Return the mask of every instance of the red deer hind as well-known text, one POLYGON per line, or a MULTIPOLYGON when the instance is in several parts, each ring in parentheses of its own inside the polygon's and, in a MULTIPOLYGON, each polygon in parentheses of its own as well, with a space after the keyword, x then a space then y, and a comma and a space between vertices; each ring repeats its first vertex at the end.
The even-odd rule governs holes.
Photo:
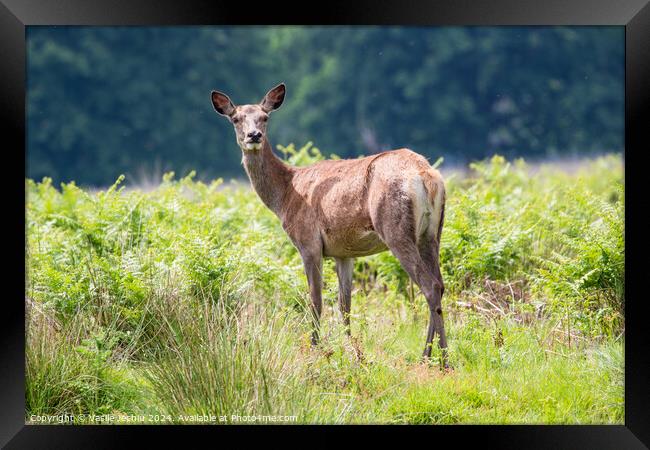
POLYGON ((281 106, 285 97, 285 84, 280 84, 269 91, 259 104, 235 106, 227 95, 213 90, 211 97, 216 112, 228 118, 235 130, 237 142, 243 153, 243 164, 253 186, 262 201, 281 221, 283 228, 300 253, 309 285, 314 325, 311 342, 317 345, 319 337, 319 322, 322 305, 322 257, 334 257, 339 284, 339 304, 346 330, 350 335, 350 313, 353 267, 353 258, 390 250, 397 258, 410 277, 421 289, 429 305, 430 319, 423 357, 430 358, 434 334, 438 334, 443 364, 446 368, 446 342, 441 303, 444 288, 439 263, 439 247, 444 215, 445 187, 440 173, 431 167, 424 157, 406 148, 384 152, 359 159, 321 161, 307 167, 292 167, 275 156, 266 134, 269 114, 281 106))

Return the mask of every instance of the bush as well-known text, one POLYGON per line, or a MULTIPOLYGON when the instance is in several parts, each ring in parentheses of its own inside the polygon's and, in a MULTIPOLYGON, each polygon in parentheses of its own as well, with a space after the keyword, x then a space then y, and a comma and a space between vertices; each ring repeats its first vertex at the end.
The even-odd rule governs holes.
MULTIPOLYGON (((376 390, 401 396, 399 386, 418 357, 424 340, 426 308, 393 254, 387 252, 356 260, 352 330, 363 342, 346 343, 335 320, 323 315, 323 345, 314 356, 308 345, 310 330, 308 291, 300 257, 276 218, 247 186, 219 179, 209 184, 194 180, 194 173, 178 180, 169 172, 156 189, 146 192, 121 186, 122 177, 108 189, 92 193, 69 183, 56 190, 48 178, 39 183, 27 179, 27 301, 32 311, 27 320, 26 414, 91 413, 148 410, 170 413, 174 422, 179 414, 298 414, 304 422, 376 420, 379 409, 363 410, 370 401, 377 408, 385 403, 376 390)), ((447 179, 447 202, 441 248, 441 257, 452 359, 462 360, 470 380, 477 368, 497 365, 500 370, 536 372, 548 354, 573 354, 604 340, 612 348, 597 361, 619 351, 612 343, 624 332, 624 187, 620 154, 584 161, 574 173, 554 165, 531 166, 520 160, 511 163, 499 156, 471 165, 468 175, 442 170, 447 179), (535 360, 516 359, 521 347, 502 358, 503 330, 516 324, 517 334, 537 343, 535 360), (518 362, 505 366, 506 357, 518 362)), ((421 399, 418 393, 430 391, 418 387, 394 407, 387 420, 415 422, 454 422, 476 417, 476 411, 461 415, 412 409, 424 407, 440 410, 449 406, 443 391, 436 399, 421 399)), ((306 164, 324 158, 310 143, 297 150, 291 145, 280 149, 293 164, 306 164)), ((337 285, 331 261, 325 261, 324 306, 336 303, 337 285)), ((552 411, 543 416, 558 422, 567 418, 552 411)), ((612 379, 618 379, 612 364, 602 371, 612 379)), ((599 417, 611 420, 602 404, 599 417)), ((597 403, 598 395, 590 392, 588 401, 597 403)), ((615 388, 606 398, 619 398, 615 388)), ((568 363, 553 362, 567 371, 568 363)), ((474 408, 473 393, 466 407, 474 408)), ((583 391, 590 384, 580 378, 583 391)), ((536 399, 541 392, 526 391, 536 399)))

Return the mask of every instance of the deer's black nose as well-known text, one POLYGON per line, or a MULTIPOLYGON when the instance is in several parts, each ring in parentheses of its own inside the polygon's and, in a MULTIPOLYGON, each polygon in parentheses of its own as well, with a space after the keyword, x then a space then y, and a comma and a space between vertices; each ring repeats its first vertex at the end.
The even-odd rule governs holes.
POLYGON ((263 134, 259 131, 248 132, 247 137, 249 138, 253 141, 255 142, 259 142, 261 139, 262 135, 263 134))

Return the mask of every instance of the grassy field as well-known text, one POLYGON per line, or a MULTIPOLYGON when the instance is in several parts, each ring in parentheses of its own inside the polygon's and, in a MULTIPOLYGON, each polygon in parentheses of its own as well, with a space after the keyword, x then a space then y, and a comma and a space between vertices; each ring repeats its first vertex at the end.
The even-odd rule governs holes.
MULTIPOLYGON (((148 192, 120 187, 120 179, 112 188, 92 193, 67 183, 56 189, 49 180, 27 181, 26 422, 37 423, 45 416, 74 415, 75 423, 198 423, 258 423, 272 419, 289 423, 415 423, 419 424, 484 423, 624 423, 624 204, 622 155, 610 155, 582 162, 567 173, 552 165, 531 169, 522 161, 508 162, 499 157, 472 165, 466 174, 447 175, 448 199, 441 254, 446 291, 443 300, 453 372, 440 371, 437 352, 431 362, 420 362, 428 316, 427 304, 389 252, 356 260, 352 308, 352 338, 346 338, 336 304, 337 283, 332 261, 326 261, 322 342, 316 349, 309 346, 308 290, 300 259, 274 215, 268 211, 247 184, 203 183, 167 174, 159 186, 148 192)), ((282 149, 291 162, 302 165, 323 157, 311 147, 282 149)))

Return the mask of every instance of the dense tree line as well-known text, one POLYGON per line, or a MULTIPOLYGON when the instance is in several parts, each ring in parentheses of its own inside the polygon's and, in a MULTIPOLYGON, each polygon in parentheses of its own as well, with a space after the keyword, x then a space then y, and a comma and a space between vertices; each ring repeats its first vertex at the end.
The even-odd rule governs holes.
POLYGON ((323 152, 349 157, 407 145, 434 160, 442 154, 451 163, 481 158, 496 153, 529 157, 623 150, 624 104, 624 32, 622 27, 320 27, 28 27, 28 133, 27 138, 28 176, 97 185, 111 184, 121 172, 136 179, 146 173, 174 170, 180 174, 196 168, 200 178, 243 175, 231 125, 215 115, 209 100, 212 88, 227 92, 236 103, 257 102, 269 88, 283 80, 287 85, 287 98, 282 109, 273 115, 269 129, 273 144, 314 142, 323 152))

